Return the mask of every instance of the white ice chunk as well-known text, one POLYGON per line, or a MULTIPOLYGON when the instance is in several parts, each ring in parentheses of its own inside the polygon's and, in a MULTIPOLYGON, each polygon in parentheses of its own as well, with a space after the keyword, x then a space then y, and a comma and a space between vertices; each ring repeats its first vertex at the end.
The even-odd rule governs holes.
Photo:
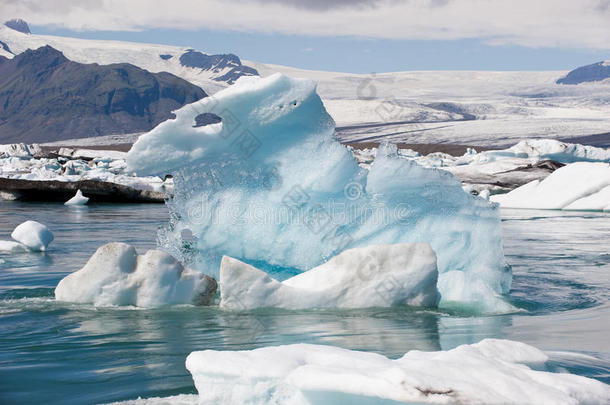
POLYGON ((261 307, 277 307, 293 309, 332 307, 343 308, 372 307, 376 306, 383 307, 404 304, 416 306, 436 306, 438 302, 436 256, 429 244, 423 243, 388 245, 374 245, 346 250, 319 266, 282 282, 275 280, 262 271, 236 259, 225 256, 222 261, 220 275, 221 307, 235 309, 249 309, 261 307))
POLYGON ((301 344, 262 348, 250 351, 220 351, 210 350, 194 352, 187 357, 186 366, 192 375, 199 394, 199 404, 282 404, 301 405, 422 403, 517 404, 545 404, 549 405, 584 404, 607 404, 610 400, 610 386, 593 379, 566 373, 555 372, 548 363, 548 357, 544 352, 523 343, 508 340, 486 339, 476 344, 460 346, 452 350, 435 352, 410 351, 401 358, 393 360, 379 354, 355 351, 329 346, 301 344))
POLYGON ((557 170, 542 181, 536 180, 526 184, 506 194, 490 196, 491 200, 506 208, 559 209, 602 210, 610 208, 610 192, 608 188, 610 184, 610 164, 598 162, 577 162, 565 166, 557 170))
POLYGON ((176 118, 164 122, 148 133, 141 136, 128 153, 127 167, 139 175, 172 173, 175 181, 174 197, 170 202, 171 224, 158 235, 162 246, 177 258, 193 260, 207 274, 217 276, 223 255, 238 258, 263 270, 279 269, 281 278, 316 267, 348 248, 361 248, 371 245, 422 242, 429 243, 436 253, 439 275, 451 271, 467 272, 488 285, 495 293, 504 294, 510 290, 511 274, 505 270, 499 212, 495 205, 464 192, 458 179, 445 171, 424 168, 400 156, 395 146, 380 145, 369 170, 361 168, 349 150, 336 140, 334 123, 317 94, 314 82, 278 75, 262 78, 256 77, 240 78, 232 87, 176 111, 176 118), (194 128, 195 117, 205 113, 216 114, 223 122, 194 128), (193 249, 185 250, 179 234, 188 229, 196 239, 193 249))
POLYGON ((74 196, 67 201, 66 200, 65 205, 86 205, 89 200, 89 198, 88 197, 84 197, 80 189, 79 188, 74 196))
POLYGON ((0 240, 0 253, 6 253, 11 254, 27 252, 28 248, 22 244, 14 241, 0 240))
POLYGON ((134 247, 124 243, 109 243, 99 248, 83 268, 63 278, 55 289, 55 298, 60 301, 83 303, 91 303, 97 306, 121 306, 130 305, 149 308, 175 304, 207 304, 212 301, 216 290, 216 281, 194 270, 186 269, 170 255, 160 250, 149 250, 145 255, 138 255, 134 247))
POLYGON ((17 144, 8 144, 0 145, 0 158, 7 157, 12 157, 29 158, 41 152, 40 145, 36 144, 32 144, 28 145, 21 143, 17 144))
POLYGON ((476 156, 475 161, 489 161, 506 158, 534 158, 538 160, 552 160, 564 163, 571 163, 580 161, 601 162, 610 162, 610 149, 578 144, 566 143, 552 139, 526 139, 507 149, 481 152, 476 156))
POLYGON ((47 226, 36 221, 28 220, 15 228, 11 235, 12 238, 18 242, 24 245, 29 249, 35 251, 46 251, 48 246, 54 237, 52 233, 47 226))

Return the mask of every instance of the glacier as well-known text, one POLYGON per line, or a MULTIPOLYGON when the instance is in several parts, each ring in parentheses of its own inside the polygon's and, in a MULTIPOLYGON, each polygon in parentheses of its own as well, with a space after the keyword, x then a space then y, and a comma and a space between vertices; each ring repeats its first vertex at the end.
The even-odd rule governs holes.
POLYGON ((488 291, 491 298, 484 311, 494 312, 507 306, 501 296, 510 290, 511 272, 504 259, 498 206, 464 192, 459 181, 451 174, 400 158, 395 145, 381 145, 369 169, 361 168, 348 149, 336 140, 334 123, 317 94, 314 82, 276 74, 264 78, 242 77, 232 87, 175 111, 176 118, 164 122, 139 138, 127 155, 127 169, 140 175, 174 175, 174 197, 168 203, 171 215, 170 224, 158 234, 159 245, 184 263, 217 278, 223 256, 229 256, 261 269, 281 281, 318 266, 346 249, 372 245, 417 242, 429 243, 436 253, 442 306, 470 306, 481 291, 488 291), (220 118, 221 122, 195 127, 195 117, 209 113, 220 118), (453 291, 453 283, 443 281, 457 279, 462 275, 475 283, 459 283, 460 291, 453 291), (192 236, 192 240, 183 240, 184 233, 192 236))
POLYGON ((363 352, 322 345, 298 344, 261 348, 249 351, 223 351, 209 350, 194 352, 187 357, 186 366, 192 375, 199 395, 199 404, 289 404, 296 405, 432 403, 505 404, 606 404, 610 401, 610 386, 596 380, 567 373, 557 367, 553 367, 547 354, 525 343, 496 339, 486 339, 478 343, 460 346, 451 350, 434 352, 410 351, 400 358, 393 360, 376 353, 363 352))

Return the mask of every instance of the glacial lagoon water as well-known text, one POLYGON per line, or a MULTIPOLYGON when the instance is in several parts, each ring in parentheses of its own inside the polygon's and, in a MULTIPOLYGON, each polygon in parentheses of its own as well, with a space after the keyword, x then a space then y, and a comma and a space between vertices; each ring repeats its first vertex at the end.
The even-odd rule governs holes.
POLYGON ((154 247, 156 230, 168 221, 167 208, 162 205, 93 205, 86 207, 68 207, 58 204, 0 202, 0 239, 9 239, 12 228, 29 218, 48 224, 55 234, 55 240, 46 254, 0 255, 0 404, 91 404, 159 396, 196 393, 192 380, 183 363, 190 351, 206 349, 236 350, 299 342, 334 345, 352 349, 378 352, 396 358, 410 350, 444 350, 490 337, 518 340, 553 353, 552 360, 572 372, 610 383, 610 213, 504 210, 502 223, 506 259, 513 266, 514 278, 509 300, 523 311, 513 314, 490 316, 401 308, 386 309, 293 311, 267 310, 236 312, 211 308, 184 306, 150 310, 130 308, 105 309, 55 302, 52 289, 63 276, 81 267, 99 246, 109 241, 122 241, 133 244, 141 252, 154 247))

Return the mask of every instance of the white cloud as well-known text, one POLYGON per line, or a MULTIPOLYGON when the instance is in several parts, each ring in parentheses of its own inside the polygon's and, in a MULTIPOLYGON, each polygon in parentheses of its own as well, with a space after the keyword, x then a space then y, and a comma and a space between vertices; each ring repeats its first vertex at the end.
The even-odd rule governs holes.
POLYGON ((331 2, 319 0, 309 2, 293 0, 168 0, 160 1, 138 0, 88 0, 77 2, 69 0, 0 0, 0 18, 21 17, 34 24, 58 26, 78 30, 136 30, 156 28, 233 30, 323 36, 355 36, 398 39, 448 39, 481 38, 492 44, 514 44, 535 47, 610 49, 610 13, 609 0, 347 0, 331 2))

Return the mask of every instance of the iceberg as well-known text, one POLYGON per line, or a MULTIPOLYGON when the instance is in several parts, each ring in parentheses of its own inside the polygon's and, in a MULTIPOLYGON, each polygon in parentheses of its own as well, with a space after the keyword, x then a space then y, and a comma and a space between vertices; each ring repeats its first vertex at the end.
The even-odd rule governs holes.
POLYGON ((170 255, 160 250, 150 250, 143 255, 138 255, 134 247, 124 243, 110 243, 100 247, 82 269, 68 275, 60 281, 55 290, 55 299, 60 301, 92 304, 96 306, 133 306, 151 308, 175 304, 188 304, 207 305, 213 301, 216 290, 216 280, 195 271, 186 269, 170 255))
POLYGON ((11 235, 14 240, 25 246, 32 251, 46 251, 49 244, 53 241, 54 237, 52 233, 47 226, 38 222, 31 220, 29 220, 15 227, 11 235))
MULTIPOLYGON (((174 175, 174 196, 168 203, 171 215, 170 224, 158 234, 159 245, 181 261, 217 278, 223 256, 229 256, 284 279, 320 265, 348 248, 362 248, 370 245, 427 242, 436 253, 442 306, 446 295, 474 296, 452 293, 452 284, 441 281, 453 272, 461 272, 483 284, 498 297, 510 291, 511 271, 505 264, 498 207, 483 199, 468 194, 452 174, 437 169, 425 168, 400 157, 395 146, 387 144, 380 147, 369 169, 361 168, 349 150, 336 140, 334 122, 325 109, 312 81, 275 74, 264 78, 242 77, 232 87, 177 110, 175 119, 166 121, 139 138, 127 155, 128 169, 140 175, 174 175), (221 118, 208 125, 196 127, 195 118, 206 114, 221 118), (190 244, 182 243, 181 234, 188 231, 196 239, 190 244)), ((469 289, 468 283, 459 287, 469 289)))
POLYGON ((527 344, 508 340, 486 339, 478 343, 460 346, 452 350, 433 352, 411 351, 395 361, 379 354, 355 351, 323 345, 299 344, 262 348, 249 351, 221 351, 209 350, 194 352, 187 357, 186 366, 192 376, 199 395, 199 404, 267 404, 318 405, 346 403, 353 404, 446 403, 495 404, 606 404, 610 401, 610 386, 596 380, 562 372, 551 365, 547 354, 527 344))
POLYGON ((281 282, 274 279, 264 272, 236 259, 224 256, 221 263, 220 278, 221 307, 242 310, 263 307, 277 307, 291 309, 299 309, 328 307, 332 308, 385 307, 402 304, 432 307, 438 303, 436 256, 430 245, 423 243, 376 245, 345 250, 324 264, 281 282))
POLYGON ((491 195, 491 200, 498 203, 505 208, 546 209, 571 210, 587 210, 610 211, 610 164, 599 162, 577 162, 565 166, 555 171, 542 181, 536 180, 526 184, 506 194, 491 195))
POLYGON ((88 197, 84 197, 80 189, 79 188, 74 196, 64 203, 64 205, 86 205, 89 200, 89 198, 88 197))

